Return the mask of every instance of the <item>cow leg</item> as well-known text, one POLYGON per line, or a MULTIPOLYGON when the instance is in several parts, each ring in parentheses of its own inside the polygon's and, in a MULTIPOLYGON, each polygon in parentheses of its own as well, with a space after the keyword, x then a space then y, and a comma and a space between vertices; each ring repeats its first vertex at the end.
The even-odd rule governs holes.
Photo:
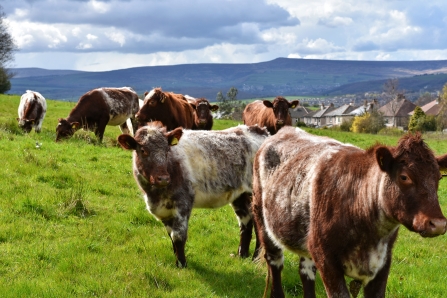
MULTIPOLYGON (((255 220, 256 225, 255 232, 257 229, 259 240, 263 247, 265 251, 264 257, 266 260, 268 267, 268 275, 271 279, 272 285, 270 297, 273 298, 281 298, 285 297, 283 289, 282 290, 281 274, 283 267, 284 258, 282 249, 277 247, 273 242, 269 236, 265 228, 264 222, 261 202, 255 199, 255 191, 253 194, 253 213, 255 220)), ((268 277, 266 283, 265 291, 266 293, 268 286, 269 281, 268 277)), ((259 255, 260 250, 254 252, 259 255)), ((264 293, 264 297, 267 295, 264 293)))
POLYGON ((391 251, 388 255, 387 260, 383 268, 376 274, 375 278, 368 283, 364 288, 364 296, 365 298, 376 297, 385 297, 386 287, 388 277, 391 264, 391 251))
POLYGON ((128 119, 127 118, 126 122, 123 123, 119 125, 120 131, 124 134, 128 134, 133 136, 133 131, 132 129, 132 134, 129 126, 129 124, 130 120, 128 119))
POLYGON ((301 257, 300 259, 299 272, 300 278, 303 286, 304 296, 306 298, 314 298, 316 297, 315 290, 315 283, 316 269, 315 264, 312 259, 305 257, 301 257))
POLYGON ((187 266, 186 258, 185 253, 185 246, 187 238, 188 217, 177 217, 163 222, 173 245, 174 254, 176 255, 176 263, 177 267, 182 268, 186 268, 187 266))
POLYGON ((95 134, 97 138, 100 142, 102 142, 104 133, 105 132, 105 128, 109 120, 108 116, 107 119, 101 119, 97 124, 95 128, 95 134))
POLYGON ((250 193, 243 193, 234 201, 231 204, 235 212, 238 219, 240 230, 240 243, 238 248, 238 252, 239 256, 244 258, 249 256, 249 247, 252 236, 253 224, 253 217, 250 206, 251 202, 250 193))
MULTIPOLYGON (((350 298, 350 294, 345 281, 343 268, 341 265, 339 266, 330 261, 335 258, 328 256, 326 256, 326 260, 321 261, 323 262, 318 263, 318 259, 314 259, 317 268, 319 269, 320 275, 323 281, 326 291, 328 297, 346 298, 350 298)), ((317 253, 313 253, 313 255, 320 255, 317 253)))

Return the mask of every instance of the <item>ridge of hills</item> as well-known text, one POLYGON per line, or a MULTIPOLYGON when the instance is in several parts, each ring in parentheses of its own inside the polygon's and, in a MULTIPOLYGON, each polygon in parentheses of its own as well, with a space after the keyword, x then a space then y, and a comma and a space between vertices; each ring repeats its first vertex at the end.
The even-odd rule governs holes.
POLYGON ((186 94, 196 97, 204 97, 214 102, 217 93, 221 90, 224 95, 232 87, 238 88, 238 99, 268 97, 281 95, 308 96, 337 95, 370 92, 382 92, 385 81, 391 78, 399 78, 399 87, 411 92, 441 90, 447 79, 447 60, 419 61, 357 61, 279 58, 266 62, 243 64, 215 64, 209 63, 138 67, 100 72, 65 70, 50 70, 38 68, 11 68, 16 77, 11 79, 11 86, 10 94, 23 94, 27 89, 38 91, 46 98, 76 102, 81 95, 92 89, 100 87, 114 87, 131 86, 139 95, 156 87, 162 87, 164 91, 186 94))

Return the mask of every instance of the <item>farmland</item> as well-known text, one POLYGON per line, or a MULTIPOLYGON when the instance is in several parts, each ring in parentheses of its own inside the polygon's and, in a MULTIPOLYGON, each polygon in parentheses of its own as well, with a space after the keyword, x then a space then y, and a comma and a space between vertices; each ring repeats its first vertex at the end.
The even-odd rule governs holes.
MULTIPOLYGON (((74 103, 47 100, 48 110, 41 133, 24 134, 18 129, 16 119, 19 96, 0 95, 0 148, 2 155, 0 190, 0 291, 3 297, 85 297, 89 296, 112 297, 262 297, 265 281, 266 267, 237 257, 239 231, 236 218, 230 206, 214 210, 193 210, 189 226, 189 236, 186 246, 188 269, 177 269, 170 240, 162 224, 148 213, 131 172, 131 152, 122 150, 115 141, 120 132, 117 127, 107 127, 103 143, 98 145, 93 134, 79 131, 71 140, 55 143, 55 130, 58 118, 67 116, 74 103)), ((426 240, 402 227, 395 247, 387 290, 387 297, 444 297, 447 292, 447 253, 447 235, 426 240)), ((310 133, 323 134, 365 148, 378 141, 390 145, 396 144, 398 137, 347 133, 311 129, 310 133)), ((303 296, 298 274, 298 257, 286 252, 283 282, 287 297, 303 296)), ((426 142, 438 154, 447 152, 447 140, 440 135, 426 135, 426 142)), ((447 215, 447 177, 440 181, 439 195, 443 211, 447 215)), ((215 120, 215 130, 238 124, 233 121, 215 120)), ((317 283, 317 297, 324 297, 324 288, 319 277, 317 283)), ((253 253, 254 239, 249 252, 253 253)))

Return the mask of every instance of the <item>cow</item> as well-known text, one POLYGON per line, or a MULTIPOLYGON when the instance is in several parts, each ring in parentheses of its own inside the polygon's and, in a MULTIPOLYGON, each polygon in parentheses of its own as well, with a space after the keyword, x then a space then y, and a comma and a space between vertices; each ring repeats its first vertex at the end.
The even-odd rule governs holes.
POLYGON ((36 133, 40 133, 43 121, 46 113, 47 107, 45 98, 38 92, 28 90, 21 96, 20 103, 18 109, 18 117, 17 119, 19 127, 23 129, 28 134, 32 129, 34 127, 36 133))
POLYGON ((320 274, 328 297, 351 297, 343 275, 353 278, 351 294, 355 297, 363 285, 364 297, 384 297, 391 263, 392 251, 400 224, 423 237, 434 237, 446 233, 446 219, 440 209, 437 192, 441 169, 447 168, 447 154, 436 157, 424 142, 420 134, 402 136, 395 147, 387 146, 377 143, 366 150, 325 137, 314 136, 298 128, 284 127, 275 135, 266 140, 257 153, 254 162, 252 207, 261 245, 259 252, 263 251, 272 282, 271 297, 284 297, 281 281, 281 272, 283 268, 283 250, 287 249, 300 256, 299 272, 305 297, 315 297, 315 283, 316 269, 320 274))
POLYGON ((188 222, 193 208, 217 208, 230 204, 234 210, 239 221, 240 233, 240 241, 238 252, 239 257, 247 257, 249 253, 249 246, 252 236, 253 224, 252 213, 250 208, 252 185, 253 160, 256 152, 262 143, 268 136, 267 130, 256 126, 248 126, 242 125, 220 131, 209 131, 187 130, 180 127, 168 132, 160 121, 153 121, 139 128, 134 137, 124 134, 118 136, 118 142, 124 149, 133 150, 133 171, 135 180, 143 193, 147 209, 151 214, 163 223, 171 240, 176 258, 176 265, 181 268, 187 267, 184 249, 187 237, 188 222))
POLYGON ((144 92, 144 103, 136 115, 139 126, 144 126, 146 122, 155 121, 161 121, 166 127, 168 131, 172 130, 178 127, 182 127, 186 129, 192 129, 194 122, 194 110, 183 95, 170 92, 164 92, 160 87, 156 87, 149 92, 144 92))
POLYGON ((211 130, 213 125, 213 116, 210 112, 215 112, 219 109, 218 105, 211 105, 207 99, 203 98, 194 98, 186 94, 185 97, 193 108, 194 110, 194 121, 192 129, 195 130, 211 130))
POLYGON ((139 99, 137 94, 131 87, 123 87, 121 88, 100 88, 94 89, 81 96, 76 106, 71 111, 66 119, 62 118, 58 118, 58 124, 56 128, 56 141, 66 138, 70 138, 78 129, 82 128, 86 130, 92 130, 100 142, 102 141, 106 125, 114 126, 119 125, 122 133, 133 133, 136 127, 135 115, 139 109, 139 99), (131 118, 132 127, 128 127, 127 119, 131 118))
POLYGON ((284 97, 278 96, 272 102, 267 100, 258 100, 254 101, 246 106, 243 112, 242 116, 244 124, 249 125, 254 125, 256 124, 262 127, 266 126, 271 135, 273 135, 281 128, 286 125, 291 125, 292 123, 291 117, 289 113, 289 108, 295 108, 299 103, 298 99, 290 102, 284 97))

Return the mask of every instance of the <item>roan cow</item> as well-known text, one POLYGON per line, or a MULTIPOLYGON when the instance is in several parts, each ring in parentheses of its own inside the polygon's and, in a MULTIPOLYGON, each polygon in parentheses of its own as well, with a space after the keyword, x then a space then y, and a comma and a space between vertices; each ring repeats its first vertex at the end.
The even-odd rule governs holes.
POLYGON ((186 129, 192 129, 194 122, 194 109, 183 95, 170 92, 165 92, 160 88, 154 88, 149 92, 145 92, 144 103, 136 115, 136 118, 140 126, 144 125, 148 122, 153 121, 161 121, 166 127, 168 131, 172 130, 178 127, 182 127, 186 129))
POLYGON ((213 116, 211 112, 215 112, 219 109, 218 105, 211 105, 207 99, 203 98, 194 98, 185 94, 185 97, 193 108, 194 110, 194 123, 192 129, 195 130, 211 130, 213 125, 213 116))
POLYGON ((289 108, 295 108, 299 103, 298 99, 290 102, 284 97, 278 96, 271 102, 267 100, 257 100, 247 105, 244 110, 242 117, 244 124, 249 125, 254 125, 256 124, 262 127, 266 126, 271 135, 273 135, 281 128, 286 125, 291 125, 292 123, 291 116, 290 118, 289 108))
POLYGON ((90 91, 81 96, 76 106, 71 111, 66 119, 60 118, 56 129, 56 141, 71 137, 78 129, 82 128, 86 130, 92 130, 100 141, 102 141, 106 125, 114 126, 119 125, 122 132, 132 134, 136 127, 135 116, 139 109, 139 98, 135 91, 129 87, 124 87, 120 88, 98 88, 90 91), (135 123, 132 127, 128 127, 127 121, 130 117, 131 123, 135 123))
POLYGON ((259 150, 254 160, 253 201, 252 206, 260 240, 268 266, 268 276, 272 279, 271 297, 284 297, 281 281, 281 272, 283 268, 283 250, 287 249, 300 256, 299 272, 305 297, 315 297, 315 276, 318 268, 328 297, 351 297, 343 275, 353 278, 351 294, 355 297, 363 285, 364 297, 384 297, 391 263, 392 248, 397 236, 400 224, 423 237, 434 237, 446 233, 446 219, 441 212, 437 192, 441 169, 447 168, 447 155, 436 157, 423 141, 420 134, 407 134, 400 139, 395 148, 377 144, 366 150, 325 137, 314 136, 298 128, 284 127, 275 135, 266 140, 259 150))
POLYGON ((267 130, 256 126, 248 126, 242 125, 220 131, 204 131, 184 130, 180 127, 168 132, 161 122, 153 121, 138 129, 134 137, 125 134, 118 136, 118 142, 124 149, 133 150, 133 169, 135 180, 140 188, 144 193, 144 197, 148 211, 163 223, 171 239, 176 257, 176 263, 178 267, 186 267, 185 246, 187 235, 188 222, 193 208, 218 208, 228 204, 232 206, 238 219, 240 228, 240 242, 238 250, 239 257, 248 257, 253 227, 253 219, 250 207, 252 187, 253 160, 257 150, 268 135, 267 130))
POLYGON ((47 107, 45 98, 38 92, 28 90, 21 96, 20 103, 18 109, 18 117, 17 119, 19 127, 23 129, 28 134, 34 126, 35 132, 40 133, 42 125, 46 113, 47 107))

